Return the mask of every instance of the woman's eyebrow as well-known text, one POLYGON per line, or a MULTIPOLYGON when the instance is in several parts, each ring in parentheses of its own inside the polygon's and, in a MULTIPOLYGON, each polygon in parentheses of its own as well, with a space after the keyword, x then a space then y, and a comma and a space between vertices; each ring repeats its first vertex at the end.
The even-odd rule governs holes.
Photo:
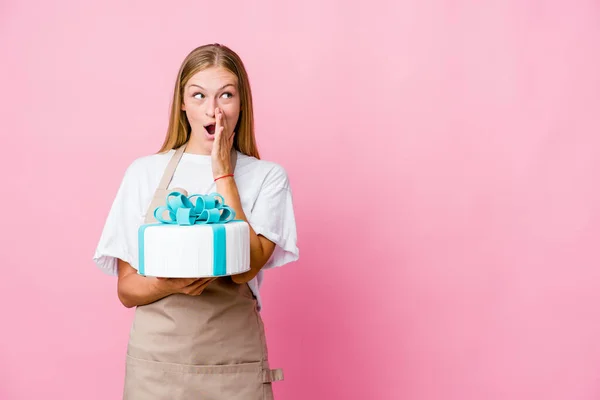
MULTIPOLYGON (((234 86, 235 88, 235 85, 231 83, 230 83, 228 84, 227 84, 218 89, 218 91, 222 90, 227 87, 230 86, 234 86)), ((195 86, 196 87, 200 88, 202 90, 206 90, 206 89, 199 85, 195 84, 191 84, 189 87, 195 86)))

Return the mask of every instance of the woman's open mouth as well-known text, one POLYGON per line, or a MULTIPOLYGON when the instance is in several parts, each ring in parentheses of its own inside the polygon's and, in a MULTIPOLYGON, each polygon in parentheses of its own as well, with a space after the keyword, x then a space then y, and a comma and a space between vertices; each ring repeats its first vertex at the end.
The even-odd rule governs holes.
POLYGON ((205 128, 209 135, 214 135, 216 126, 215 124, 211 124, 206 126, 205 127, 205 128))

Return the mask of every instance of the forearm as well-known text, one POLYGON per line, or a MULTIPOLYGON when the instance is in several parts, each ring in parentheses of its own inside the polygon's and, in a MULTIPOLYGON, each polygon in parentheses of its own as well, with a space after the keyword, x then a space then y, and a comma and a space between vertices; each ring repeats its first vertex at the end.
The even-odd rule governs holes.
MULTIPOLYGON (((120 277, 118 281, 118 296, 123 305, 128 308, 149 304, 172 294, 160 288, 156 285, 156 278, 152 277, 146 277, 135 272, 130 272, 125 275, 120 277)), ((119 267, 121 268, 123 261, 119 260, 119 267)), ((127 264, 127 268, 133 268, 127 264)))
MULTIPOLYGON (((271 253, 265 247, 265 243, 266 239, 261 239, 249 223, 250 239, 250 271, 243 274, 236 275, 232 277, 234 281, 238 283, 247 282, 254 278, 269 258, 271 253)), ((234 180, 230 178, 217 180, 217 192, 223 196, 227 205, 235 210, 236 215, 236 219, 244 221, 248 223, 248 220, 243 210, 238 190, 234 180)))

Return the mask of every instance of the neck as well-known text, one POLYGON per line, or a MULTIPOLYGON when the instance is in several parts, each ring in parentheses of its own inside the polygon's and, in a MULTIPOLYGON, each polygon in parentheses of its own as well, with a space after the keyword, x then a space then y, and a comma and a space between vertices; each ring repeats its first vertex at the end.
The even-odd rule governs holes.
POLYGON ((200 138, 192 131, 190 138, 186 147, 185 151, 186 153, 202 155, 210 155, 212 147, 210 143, 200 138))

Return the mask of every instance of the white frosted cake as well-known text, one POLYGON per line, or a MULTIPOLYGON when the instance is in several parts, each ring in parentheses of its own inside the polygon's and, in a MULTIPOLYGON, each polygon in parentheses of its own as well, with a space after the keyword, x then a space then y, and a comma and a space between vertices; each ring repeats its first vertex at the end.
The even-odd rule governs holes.
MULTIPOLYGON (((190 224, 181 224, 171 221, 182 219, 177 211, 166 207, 160 207, 156 209, 155 216, 162 222, 142 225, 138 230, 139 264, 138 273, 146 276, 179 278, 210 277, 227 276, 247 272, 250 268, 250 257, 249 226, 245 221, 233 220, 231 208, 227 212, 230 218, 226 222, 218 221, 211 223, 202 222, 190 224), (165 221, 160 215, 160 211, 170 211, 172 220, 165 221)), ((183 219, 194 221, 194 216, 189 217, 189 209, 183 219)), ((200 220, 200 215, 206 216, 202 207, 196 219, 200 220)), ((183 202, 194 208, 186 197, 183 202)), ((220 206, 219 210, 227 206, 220 206)))

